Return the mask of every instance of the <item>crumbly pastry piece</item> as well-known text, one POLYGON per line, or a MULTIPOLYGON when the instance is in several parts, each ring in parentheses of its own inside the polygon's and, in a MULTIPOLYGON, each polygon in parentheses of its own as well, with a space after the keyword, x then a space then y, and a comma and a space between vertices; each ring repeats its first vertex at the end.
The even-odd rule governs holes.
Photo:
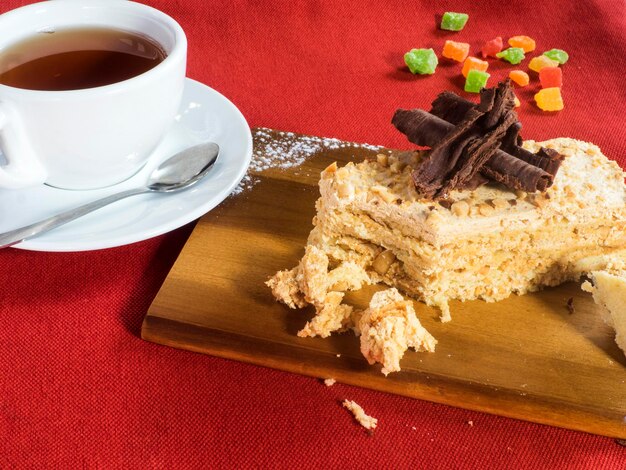
POLYGON ((384 291, 380 291, 373 295, 368 309, 361 313, 357 325, 360 336, 361 351, 369 364, 382 363, 382 374, 387 375, 391 372, 400 371, 400 361, 408 348, 412 348, 417 351, 425 351, 434 352, 437 341, 420 323, 414 310, 412 301, 404 299, 397 289, 393 288, 384 291))
POLYGON ((324 301, 320 302, 315 315, 312 320, 307 323, 304 328, 296 334, 300 337, 312 337, 319 336, 323 338, 330 336, 332 332, 345 330, 350 324, 350 319, 353 308, 348 305, 341 304, 344 294, 340 292, 328 292, 324 298, 324 301))
POLYGON ((606 323, 615 330, 615 341, 626 355, 626 270, 612 270, 610 271, 595 271, 591 273, 592 284, 587 280, 582 286, 583 290, 592 293, 595 303, 600 306, 603 318, 606 323))
POLYGON ((365 428, 369 430, 373 430, 377 427, 378 421, 377 419, 371 416, 367 415, 361 406, 354 401, 345 399, 342 403, 344 407, 350 411, 354 416, 358 423, 365 428))
POLYGON ((304 294, 300 290, 300 288, 296 279, 297 268, 290 270, 280 271, 265 283, 270 287, 275 298, 283 302, 293 309, 307 307, 307 303, 304 298, 304 294))
POLYGON ((272 289, 273 295, 291 308, 302 308, 310 304, 316 308, 316 315, 297 335, 301 337, 309 337, 320 336, 324 338, 329 336, 332 332, 341 331, 353 326, 351 319, 352 307, 342 303, 345 291, 360 289, 363 285, 370 284, 371 280, 363 267, 351 261, 344 261, 337 263, 334 269, 330 269, 330 262, 326 253, 313 245, 308 245, 305 250, 305 254, 295 269, 280 271, 265 283, 272 289))
POLYGON ((336 382, 337 381, 333 378, 326 378, 328 379, 324 379, 324 384, 328 387, 329 387, 333 386, 336 382))

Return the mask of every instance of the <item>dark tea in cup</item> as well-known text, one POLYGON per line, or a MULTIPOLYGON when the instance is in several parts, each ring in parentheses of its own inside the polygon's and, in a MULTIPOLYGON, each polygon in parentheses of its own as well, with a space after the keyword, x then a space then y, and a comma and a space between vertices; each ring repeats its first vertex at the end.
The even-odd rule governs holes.
POLYGON ((164 60, 166 56, 164 49, 152 38, 137 33, 105 27, 83 27, 56 30, 52 32, 42 32, 9 46, 0 53, 0 84, 28 90, 59 91, 85 89, 108 85, 129 79, 148 71, 164 60))

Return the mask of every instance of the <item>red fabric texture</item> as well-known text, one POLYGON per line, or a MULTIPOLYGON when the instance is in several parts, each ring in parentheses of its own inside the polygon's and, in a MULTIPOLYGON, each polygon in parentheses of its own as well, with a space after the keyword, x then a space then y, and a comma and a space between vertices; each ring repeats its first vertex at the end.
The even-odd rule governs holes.
MULTIPOLYGON (((626 450, 612 439, 473 412, 339 384, 329 388, 314 379, 151 344, 138 338, 142 318, 190 233, 190 225, 166 235, 130 246, 85 253, 39 253, 12 249, 0 251, 0 468, 590 468, 626 468, 626 450), (379 420, 379 428, 370 437, 339 404, 342 398, 354 399, 379 420)), ((461 65, 441 59, 435 76, 412 76, 403 65, 403 53, 412 48, 433 47, 439 56, 446 38, 470 43, 473 56, 478 54, 484 42, 497 36, 528 35, 536 39, 539 53, 554 47, 568 50, 571 59, 563 68, 565 109, 558 113, 542 113, 531 100, 539 87, 535 73, 529 86, 518 91, 524 137, 538 140, 565 135, 597 143, 608 156, 626 164, 624 138, 626 11, 624 1, 483 2, 467 1, 267 1, 144 0, 179 20, 190 40, 188 75, 220 91, 239 107, 252 126, 261 126, 410 149, 411 145, 389 123, 395 108, 428 107, 438 92, 447 89, 462 93, 461 65), (471 15, 464 30, 457 33, 441 31, 436 27, 443 11, 463 11, 471 15)), ((490 59, 491 85, 517 67, 526 71, 528 60, 516 67, 490 59)), ((31 2, 20 0, 2 0, 0 13, 31 2)))

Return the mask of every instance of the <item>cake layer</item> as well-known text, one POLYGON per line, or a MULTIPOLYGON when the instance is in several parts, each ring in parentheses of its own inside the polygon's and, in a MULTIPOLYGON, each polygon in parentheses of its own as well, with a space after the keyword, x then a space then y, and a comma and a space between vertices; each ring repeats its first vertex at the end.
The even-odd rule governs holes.
POLYGON ((408 264, 416 266, 420 271, 429 271, 445 265, 447 269, 463 269, 469 265, 477 266, 477 260, 487 257, 497 258, 518 250, 522 246, 532 249, 533 253, 551 253, 550 257, 557 260, 569 256, 571 251, 584 250, 590 247, 599 249, 626 246, 626 220, 599 219, 578 223, 564 219, 547 219, 543 225, 536 225, 534 230, 519 228, 497 233, 490 233, 470 239, 462 238, 438 247, 422 240, 405 235, 363 213, 328 211, 321 205, 316 221, 317 232, 323 233, 329 237, 349 236, 360 240, 372 242, 386 249, 391 249, 408 264))
POLYGON ((591 244, 575 250, 565 248, 559 252, 551 250, 536 250, 529 244, 529 253, 522 257, 519 250, 505 251, 494 249, 492 253, 486 250, 482 257, 475 257, 461 268, 454 269, 441 262, 435 269, 424 271, 410 258, 404 258, 398 252, 371 242, 348 236, 333 236, 314 230, 309 241, 323 251, 336 263, 348 260, 364 267, 372 280, 384 282, 389 285, 397 287, 406 294, 447 311, 447 301, 451 299, 462 300, 481 299, 487 301, 495 301, 503 299, 514 293, 521 294, 538 290, 544 286, 558 285, 565 281, 576 280, 587 271, 590 263, 599 268, 606 266, 608 258, 626 258, 626 250, 623 245, 611 248, 591 244))

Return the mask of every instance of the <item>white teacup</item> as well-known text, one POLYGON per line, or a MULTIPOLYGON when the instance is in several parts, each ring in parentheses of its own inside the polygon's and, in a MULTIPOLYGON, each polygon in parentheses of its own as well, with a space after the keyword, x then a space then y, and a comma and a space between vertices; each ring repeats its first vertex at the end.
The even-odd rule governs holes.
POLYGON ((109 85, 86 89, 63 91, 35 91, 0 85, 0 147, 6 161, 0 168, 0 188, 19 188, 44 184, 67 189, 92 189, 116 184, 130 177, 142 167, 168 130, 177 112, 182 95, 186 68, 187 41, 181 26, 167 15, 151 7, 124 0, 57 0, 33 4, 0 15, 0 52, 17 42, 39 33, 63 28, 86 27, 109 27, 143 34, 158 42, 167 54, 166 58, 155 67, 135 77, 109 85))

